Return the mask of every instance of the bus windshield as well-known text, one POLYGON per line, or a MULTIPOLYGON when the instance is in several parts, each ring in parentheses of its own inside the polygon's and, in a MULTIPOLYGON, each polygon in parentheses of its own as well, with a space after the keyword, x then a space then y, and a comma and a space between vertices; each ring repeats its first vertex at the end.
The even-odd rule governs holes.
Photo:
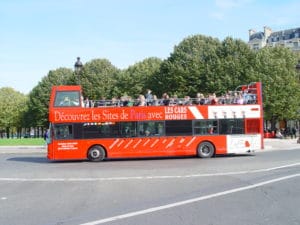
POLYGON ((72 106, 72 107, 76 106, 80 106, 80 92, 78 91, 58 91, 55 96, 55 101, 54 106, 57 107, 68 107, 72 106))

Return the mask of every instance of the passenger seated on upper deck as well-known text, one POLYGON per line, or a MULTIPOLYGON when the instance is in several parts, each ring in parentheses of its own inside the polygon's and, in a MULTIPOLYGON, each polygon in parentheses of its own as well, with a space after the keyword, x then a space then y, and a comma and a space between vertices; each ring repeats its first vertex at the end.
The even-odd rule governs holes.
POLYGON ((152 105, 154 106, 158 106, 159 104, 159 100, 158 100, 156 95, 153 95, 152 105))
POLYGON ((182 105, 182 101, 179 99, 178 98, 178 97, 175 93, 170 99, 169 105, 175 106, 173 105, 182 105))
POLYGON ((229 92, 228 91, 225 95, 224 104, 232 104, 232 99, 229 92))
POLYGON ((197 93, 196 98, 194 102, 194 104, 199 105, 204 105, 205 103, 205 98, 203 94, 201 93, 197 93))
POLYGON ((238 94, 237 104, 244 104, 244 99, 241 93, 238 94))
POLYGON ((243 94, 244 104, 255 104, 256 102, 256 95, 254 94, 248 93, 246 90, 243 94))
POLYGON ((136 103, 135 102, 135 106, 146 106, 146 103, 145 96, 141 94, 140 96, 139 94, 139 96, 136 103))
POLYGON ((190 96, 185 96, 184 99, 183 105, 192 105, 192 100, 191 102, 190 96))
POLYGON ((215 93, 211 94, 213 95, 210 95, 209 99, 210 97, 210 103, 211 105, 215 105, 218 104, 218 98, 217 98, 215 93))
POLYGON ((150 105, 152 105, 153 97, 154 96, 150 93, 153 92, 149 89, 147 89, 147 91, 145 95, 146 104, 149 106, 150 105))
POLYGON ((170 99, 168 94, 166 93, 165 92, 162 96, 162 104, 161 105, 169 106, 170 104, 170 99))
POLYGON ((218 100, 218 104, 225 104, 225 96, 223 95, 219 97, 218 100))
POLYGON ((110 106, 119 106, 120 102, 120 100, 119 100, 115 97, 114 96, 110 102, 110 106))
POLYGON ((239 97, 239 96, 238 92, 234 92, 232 99, 232 104, 240 104, 238 103, 239 97))
POLYGON ((133 106, 134 105, 134 101, 131 96, 126 97, 128 98, 128 102, 127 106, 133 106))
POLYGON ((92 103, 87 96, 84 100, 84 107, 88 108, 91 107, 92 107, 92 103))
POLYGON ((128 96, 121 96, 120 100, 121 104, 121 106, 128 106, 129 101, 128 100, 128 96))

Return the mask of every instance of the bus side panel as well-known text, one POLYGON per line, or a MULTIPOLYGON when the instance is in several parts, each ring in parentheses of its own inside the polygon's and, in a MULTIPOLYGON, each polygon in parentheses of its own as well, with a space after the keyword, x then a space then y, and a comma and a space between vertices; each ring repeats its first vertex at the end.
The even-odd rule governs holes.
POLYGON ((227 152, 226 145, 226 135, 222 136, 212 136, 208 137, 198 136, 166 137, 154 138, 155 137, 143 138, 137 138, 121 139, 123 138, 116 139, 112 142, 108 143, 108 141, 101 140, 101 144, 104 146, 107 151, 109 158, 130 157, 173 156, 192 156, 197 154, 197 149, 199 144, 203 141, 207 141, 212 142, 216 149, 216 154, 224 154, 227 152))
POLYGON ((48 145, 48 159, 57 160, 66 160, 83 159, 87 159, 87 151, 84 147, 84 141, 81 145, 80 141, 74 140, 67 140, 61 141, 63 140, 57 141, 53 140, 51 144, 48 145))
POLYGON ((47 143, 47 158, 51 160, 52 159, 54 159, 54 154, 53 143, 49 143, 48 145, 47 143))
POLYGON ((104 139, 82 140, 76 140, 54 141, 48 145, 48 158, 54 160, 62 160, 87 159, 87 152, 90 147, 94 145, 100 145, 104 147, 107 153, 107 158, 123 158, 146 157, 183 156, 193 156, 197 155, 197 149, 200 143, 204 141, 210 141, 215 147, 215 154, 225 154, 230 151, 227 150, 228 146, 225 135, 219 136, 215 136, 202 136, 162 137, 126 138, 104 139))
POLYGON ((156 138, 154 137, 140 137, 142 138, 117 139, 109 145, 107 145, 103 142, 108 153, 108 157, 114 158, 125 157, 144 157, 165 156, 188 155, 192 155, 191 151, 187 151, 183 153, 180 151, 181 147, 176 143, 180 141, 178 140, 186 141, 191 138, 169 137, 156 138))
POLYGON ((227 138, 227 153, 233 153, 237 154, 242 153, 252 152, 256 150, 260 150, 262 149, 261 140, 261 136, 260 134, 257 134, 253 135, 228 135, 227 138))

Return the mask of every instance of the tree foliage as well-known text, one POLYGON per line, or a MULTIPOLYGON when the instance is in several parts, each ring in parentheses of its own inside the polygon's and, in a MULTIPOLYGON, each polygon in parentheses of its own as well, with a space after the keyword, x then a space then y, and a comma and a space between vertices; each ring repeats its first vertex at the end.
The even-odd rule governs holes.
POLYGON ((255 57, 255 53, 250 50, 246 43, 240 40, 235 40, 231 38, 227 38, 221 42, 217 39, 200 35, 195 35, 185 39, 177 46, 175 46, 174 51, 169 58, 162 63, 160 73, 156 74, 153 78, 152 84, 157 84, 156 91, 161 94, 165 90, 180 96, 188 95, 195 96, 197 92, 201 92, 205 94, 216 92, 218 94, 224 94, 228 89, 232 90, 242 83, 252 82, 254 77, 253 64, 255 57))
POLYGON ((256 80, 254 69, 253 69, 255 57, 255 52, 250 49, 246 43, 238 39, 234 39, 229 37, 222 41, 221 47, 218 52, 219 61, 216 73, 218 77, 217 82, 217 90, 221 90, 224 94, 225 91, 224 88, 227 88, 227 90, 233 90, 238 86, 242 84, 246 84, 252 82, 256 80))
POLYGON ((124 95, 128 95, 133 97, 137 97, 140 94, 144 94, 146 91, 146 89, 150 89, 155 88, 155 84, 152 84, 151 81, 152 77, 159 72, 162 61, 161 59, 153 57, 151 57, 146 59, 141 62, 139 62, 134 65, 129 67, 121 72, 119 76, 118 83, 119 88, 120 86, 121 94, 124 95))
POLYGON ((54 85, 60 85, 67 84, 71 82, 74 76, 72 70, 65 68, 60 68, 56 70, 49 71, 48 75, 42 78, 42 80, 32 90, 29 94, 28 110, 24 116, 25 123, 25 127, 48 127, 48 110, 50 98, 51 87, 54 85))
POLYGON ((220 46, 219 40, 201 35, 196 35, 184 39, 179 45, 175 47, 169 58, 162 63, 160 73, 155 75, 152 79, 152 84, 157 84, 157 86, 152 88, 158 93, 161 94, 167 91, 170 93, 180 96, 189 95, 194 96, 198 91, 205 92, 209 92, 215 89, 213 80, 216 73, 215 72, 218 61, 217 51, 220 46))
POLYGON ((281 47, 275 47, 271 48, 264 48, 259 51, 256 56, 255 66, 255 70, 257 73, 257 79, 263 83, 264 105, 265 119, 273 121, 273 127, 274 129, 274 124, 277 120, 292 119, 296 119, 299 114, 299 102, 300 94, 299 77, 295 68, 297 61, 297 56, 288 49, 281 47))
POLYGON ((80 83, 83 89, 83 95, 91 99, 99 99, 103 97, 107 98, 111 98, 117 94, 118 94, 118 87, 116 82, 116 78, 119 71, 116 67, 111 64, 108 60, 104 59, 95 59, 86 63, 83 68, 79 75, 80 77, 80 83))
POLYGON ((9 138, 11 128, 19 128, 21 123, 22 114, 24 113, 26 109, 26 105, 27 97, 21 93, 16 91, 12 88, 6 87, 0 89, 0 128, 5 129, 7 137, 9 138))

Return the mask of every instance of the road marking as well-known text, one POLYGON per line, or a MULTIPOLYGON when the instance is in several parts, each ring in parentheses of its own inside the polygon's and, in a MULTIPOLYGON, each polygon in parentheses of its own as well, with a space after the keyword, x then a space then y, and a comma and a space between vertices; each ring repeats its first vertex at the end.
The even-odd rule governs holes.
POLYGON ((299 166, 300 162, 296 162, 298 163, 284 165, 276 167, 262 169, 242 171, 227 172, 219 173, 194 174, 180 175, 173 175, 151 176, 145 176, 123 177, 108 177, 92 178, 94 177, 86 178, 32 178, 16 178, 0 177, 0 181, 21 182, 84 182, 111 181, 134 180, 160 179, 165 179, 188 178, 206 177, 219 176, 234 175, 247 174, 265 172, 267 172, 286 168, 299 166))
POLYGON ((255 188, 269 184, 282 181, 289 179, 295 178, 300 176, 300 173, 296 174, 295 174, 278 178, 246 186, 225 191, 212 194, 195 198, 190 199, 173 203, 159 206, 150 208, 143 210, 128 213, 115 216, 102 219, 86 223, 80 224, 81 225, 94 225, 101 224, 114 221, 123 219, 133 217, 140 215, 147 214, 154 212, 172 208, 180 206, 197 202, 205 200, 222 196, 255 188))
POLYGON ((7 200, 7 197, 1 197, 1 200, 7 200))

